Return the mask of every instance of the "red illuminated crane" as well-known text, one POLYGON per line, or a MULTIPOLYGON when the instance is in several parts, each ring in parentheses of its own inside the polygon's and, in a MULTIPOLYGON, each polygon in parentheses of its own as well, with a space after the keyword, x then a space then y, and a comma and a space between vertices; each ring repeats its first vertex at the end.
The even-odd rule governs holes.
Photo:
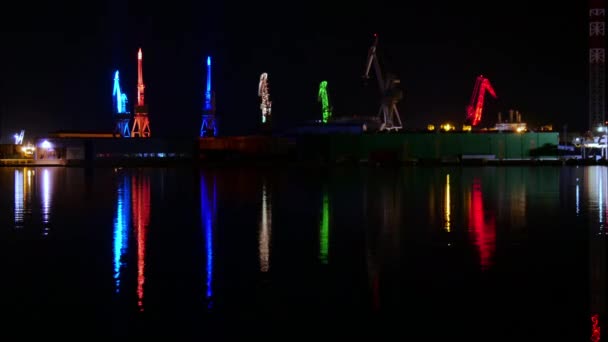
POLYGON ((472 126, 477 126, 481 120, 484 102, 485 92, 488 91, 490 95, 495 98, 497 97, 495 91, 490 83, 490 81, 482 75, 477 77, 475 85, 470 102, 466 109, 466 122, 472 126))
POLYGON ((137 104, 135 110, 134 120, 131 133, 131 137, 149 138, 151 134, 148 115, 148 108, 144 101, 144 89, 142 59, 143 59, 142 52, 141 48, 140 48, 137 55, 138 63, 138 74, 137 97, 137 104))

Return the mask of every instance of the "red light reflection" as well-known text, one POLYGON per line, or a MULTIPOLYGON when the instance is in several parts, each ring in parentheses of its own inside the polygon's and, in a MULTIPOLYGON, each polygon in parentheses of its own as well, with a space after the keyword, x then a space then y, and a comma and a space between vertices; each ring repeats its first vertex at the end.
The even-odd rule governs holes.
POLYGON ((491 266, 492 260, 491 260, 495 250, 495 220, 493 216, 486 220, 486 214, 484 211, 481 185, 479 179, 475 179, 473 182, 473 189, 469 205, 469 228, 474 237, 474 242, 478 249, 480 256, 480 264, 482 270, 486 270, 491 266))
POLYGON ((145 261, 146 235, 150 217, 150 182, 147 177, 140 175, 132 175, 132 204, 134 225, 137 243, 137 286, 138 306, 140 311, 144 311, 143 304, 145 275, 144 271, 145 261))
POLYGON ((591 316, 592 325, 591 340, 593 342, 599 342, 600 340, 600 334, 599 315, 595 314, 591 316))

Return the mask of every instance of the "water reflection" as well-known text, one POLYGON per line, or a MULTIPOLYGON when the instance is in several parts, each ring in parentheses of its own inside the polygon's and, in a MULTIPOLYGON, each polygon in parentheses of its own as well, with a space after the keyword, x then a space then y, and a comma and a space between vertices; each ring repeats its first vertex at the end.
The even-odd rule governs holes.
POLYGON ((595 342, 600 341, 600 330, 601 320, 604 316, 605 312, 605 299, 606 283, 605 279, 606 259, 606 246, 605 235, 596 235, 592 230, 592 235, 590 238, 590 264, 591 308, 591 341, 595 342))
POLYGON ((330 216, 329 209, 329 195, 328 190, 326 185, 323 189, 323 197, 321 217, 320 228, 320 238, 319 257, 320 261, 324 264, 328 264, 329 260, 329 234, 330 216))
POLYGON ((140 311, 144 311, 143 298, 144 300, 145 267, 146 245, 147 231, 150 218, 150 180, 147 174, 141 173, 137 173, 132 175, 131 181, 133 220, 137 245, 137 287, 138 307, 140 311))
POLYGON ((435 184, 431 183, 429 184, 428 199, 428 205, 429 213, 428 218, 430 227, 435 225, 435 219, 437 215, 436 208, 435 188, 435 184))
POLYGON ((114 257, 113 262, 114 268, 115 290, 116 294, 120 292, 121 271, 125 264, 126 252, 128 248, 129 240, 130 219, 131 205, 131 195, 130 180, 125 174, 120 178, 117 190, 117 199, 116 212, 114 220, 114 227, 113 236, 114 240, 113 249, 113 253, 114 257))
POLYGON ((271 205, 268 194, 265 181, 262 186, 262 201, 261 218, 259 232, 259 248, 260 270, 263 272, 268 272, 270 267, 270 250, 272 211, 271 205))
POLYGON ((444 227, 447 233, 451 231, 451 204, 450 183, 450 176, 448 173, 446 176, 445 192, 444 207, 444 218, 445 222, 444 227))
POLYGON ((24 191, 23 172, 20 170, 15 170, 14 181, 14 208, 15 228, 22 228, 23 221, 24 201, 24 191))
POLYGON ((50 171, 47 167, 42 172, 42 212, 43 234, 44 236, 48 235, 50 228, 50 223, 51 199, 52 185, 50 171))
POLYGON ((205 286, 206 288, 205 297, 209 310, 213 305, 213 269, 214 247, 214 233, 213 231, 216 224, 216 217, 217 213, 216 204, 216 179, 215 175, 206 177, 205 174, 201 174, 200 179, 201 213, 202 227, 205 241, 206 261, 206 267, 205 286))
POLYGON ((608 213, 608 202, 606 199, 606 195, 608 192, 608 169, 605 167, 601 167, 589 167, 585 169, 586 186, 584 190, 588 193, 589 209, 597 212, 597 223, 593 231, 595 235, 601 235, 605 234, 606 220, 608 213))
POLYGON ((597 210, 598 214, 598 222, 593 222, 591 226, 589 243, 590 261, 591 326, 591 341, 595 342, 599 342, 601 338, 601 322, 605 314, 605 300, 606 282, 605 278, 606 262, 606 236, 605 232, 606 222, 607 207, 606 195, 608 188, 608 170, 604 167, 595 167, 587 169, 588 187, 587 191, 591 197, 590 200, 592 209, 597 210))
MULTIPOLYGON (((366 255, 366 262, 371 303, 371 309, 375 312, 387 310, 395 304, 386 294, 395 292, 395 287, 399 286, 396 278, 402 265, 401 232, 411 231, 411 226, 402 226, 404 206, 402 204, 402 192, 403 187, 401 175, 395 173, 382 174, 382 178, 374 178, 370 184, 364 183, 363 191, 364 201, 363 224, 369 225, 365 231, 366 255)), ((432 190, 428 196, 433 196, 432 190)))
POLYGON ((576 213, 577 217, 580 213, 580 191, 579 178, 576 178, 575 200, 576 213))
POLYGON ((474 243, 479 251, 481 270, 487 270, 491 265, 495 247, 495 218, 492 216, 486 219, 486 212, 484 211, 481 181, 477 178, 473 180, 472 194, 469 194, 469 231, 473 234, 474 243))
POLYGON ((33 170, 26 168, 22 169, 15 169, 14 176, 14 216, 15 228, 23 228, 26 220, 31 214, 32 190, 32 179, 34 174, 33 170))
POLYGON ((591 317, 592 326, 591 331, 591 341, 594 342, 599 342, 601 339, 601 332, 599 322, 599 315, 594 313, 591 317))
POLYGON ((512 228, 519 229, 525 226, 526 222, 526 182, 520 180, 516 183, 509 183, 511 200, 510 207, 510 216, 512 228))

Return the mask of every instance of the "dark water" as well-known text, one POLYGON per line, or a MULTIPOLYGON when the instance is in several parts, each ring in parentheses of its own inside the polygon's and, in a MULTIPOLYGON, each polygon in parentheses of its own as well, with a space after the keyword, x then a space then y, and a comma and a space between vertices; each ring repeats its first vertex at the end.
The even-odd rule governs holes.
POLYGON ((600 341, 597 327, 593 336, 593 316, 604 320, 606 297, 605 268, 606 239, 605 226, 608 216, 608 168, 594 167, 377 168, 282 168, 152 169, 0 168, 0 308, 0 333, 99 336, 192 336, 202 339, 228 339, 237 335, 250 340, 275 338, 380 337, 421 341, 454 339, 507 340, 511 341, 534 340, 600 341))

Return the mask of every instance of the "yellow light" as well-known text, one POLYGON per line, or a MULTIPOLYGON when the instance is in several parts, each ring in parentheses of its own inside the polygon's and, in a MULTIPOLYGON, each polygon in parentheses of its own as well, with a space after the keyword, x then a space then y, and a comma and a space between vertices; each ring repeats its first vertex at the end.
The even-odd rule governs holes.
POLYGON ((27 155, 32 155, 34 151, 34 147, 30 145, 26 145, 28 146, 22 146, 21 149, 22 152, 27 155))
POLYGON ((452 130, 454 129, 454 125, 453 127, 450 123, 445 123, 440 126, 441 128, 442 129, 447 132, 448 131, 452 130))
POLYGON ((521 133, 525 131, 525 128, 523 127, 519 127, 515 130, 519 133, 521 133))
POLYGON ((435 126, 433 124, 429 124, 428 126, 427 124, 427 128, 429 131, 433 131, 435 130, 435 126))
POLYGON ((463 125, 462 128, 463 131, 471 131, 472 129, 471 125, 463 125))

